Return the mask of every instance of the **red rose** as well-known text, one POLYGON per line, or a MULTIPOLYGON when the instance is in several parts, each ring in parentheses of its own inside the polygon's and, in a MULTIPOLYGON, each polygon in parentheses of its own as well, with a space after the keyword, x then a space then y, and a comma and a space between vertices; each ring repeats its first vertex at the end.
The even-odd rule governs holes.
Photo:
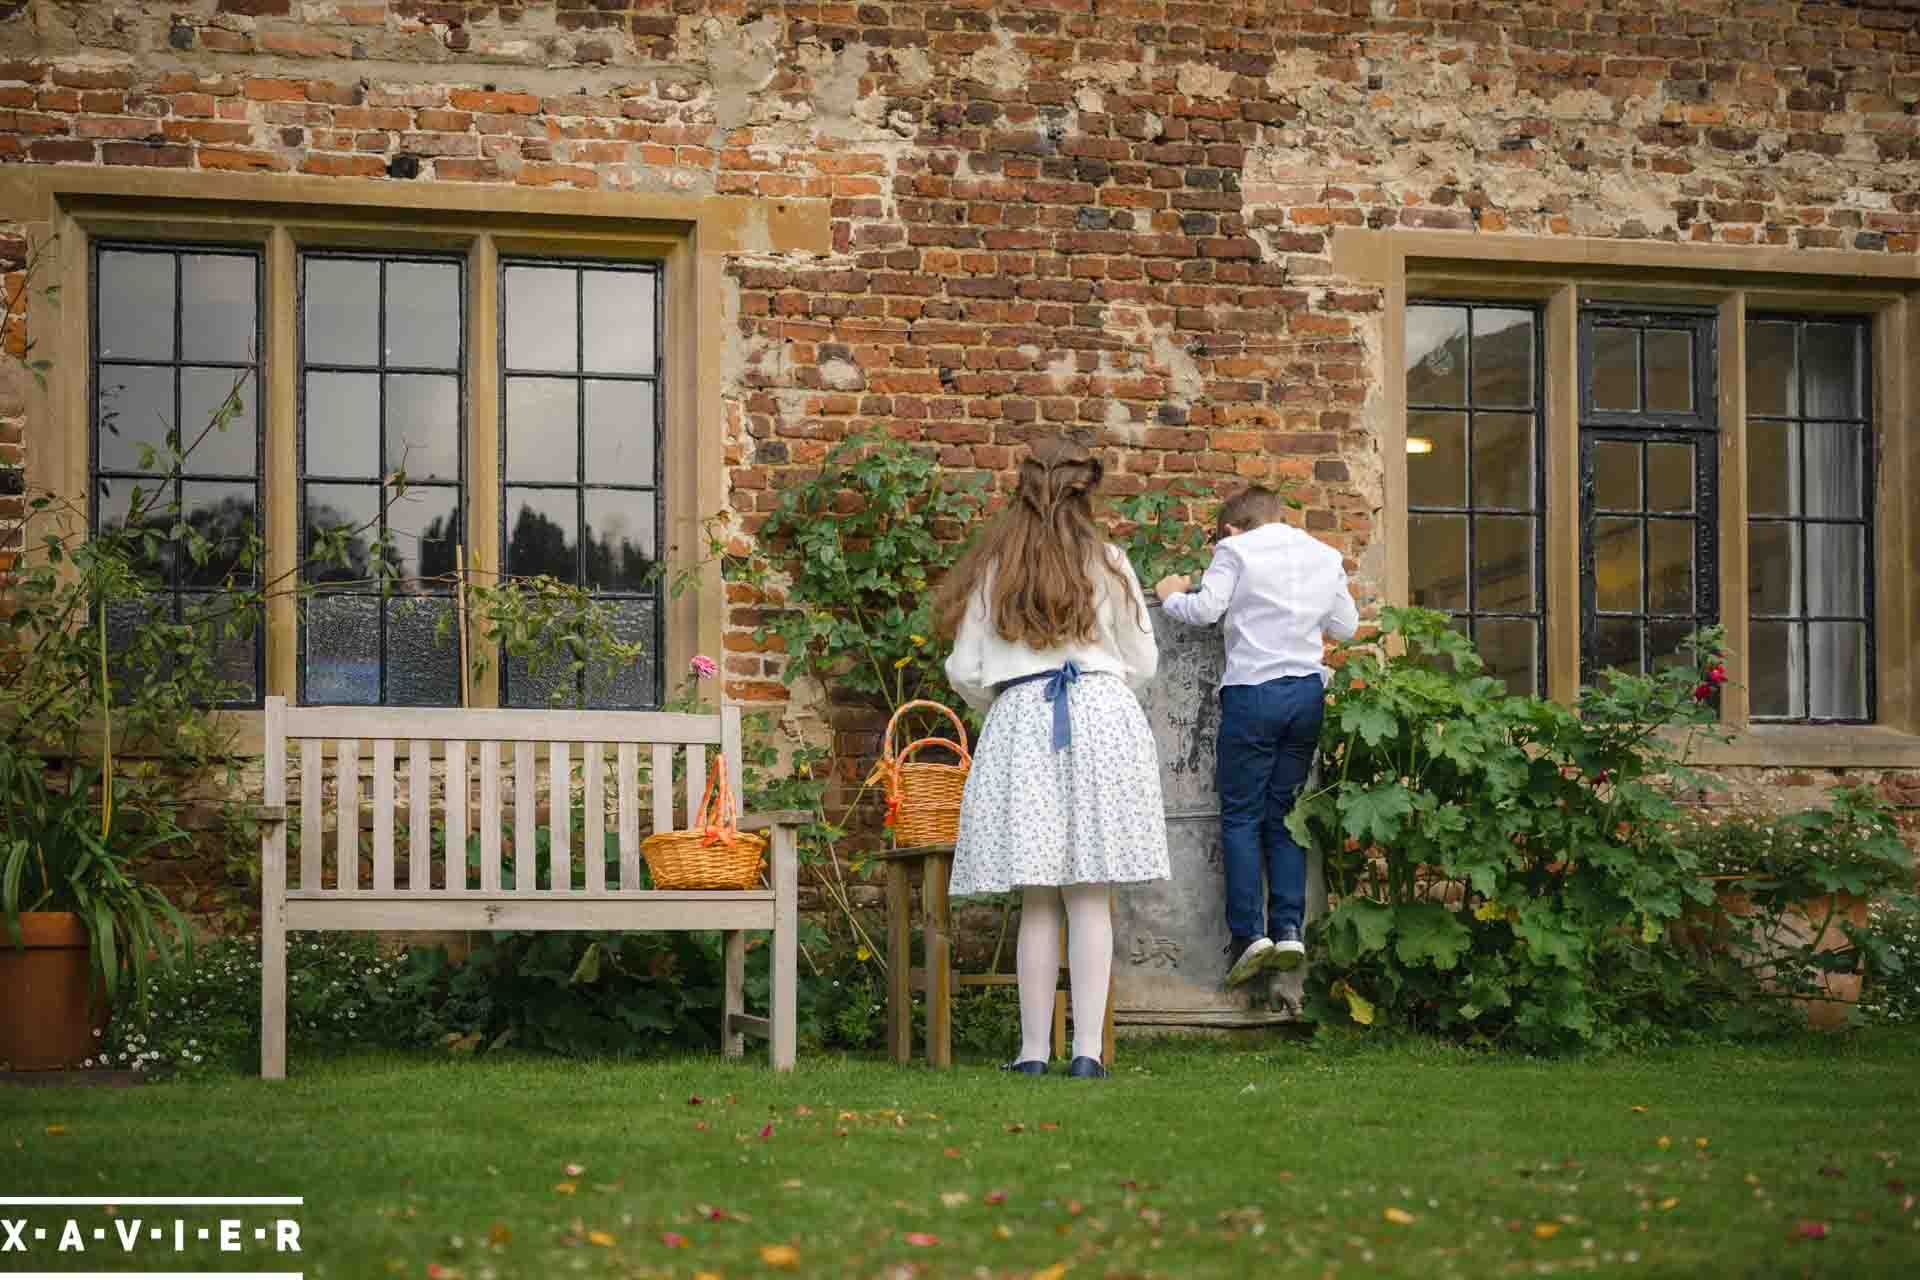
POLYGON ((1716 664, 1707 671, 1707 680, 1715 685, 1724 684, 1727 679, 1727 673, 1724 665, 1716 664))
POLYGON ((1696 702, 1704 702, 1712 697, 1714 690, 1714 685, 1704 682, 1696 686, 1692 696, 1696 702))

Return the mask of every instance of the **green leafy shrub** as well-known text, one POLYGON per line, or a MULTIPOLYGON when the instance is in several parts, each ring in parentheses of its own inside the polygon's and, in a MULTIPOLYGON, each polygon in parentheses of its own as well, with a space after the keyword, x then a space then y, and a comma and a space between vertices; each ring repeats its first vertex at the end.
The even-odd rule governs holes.
POLYGON ((934 641, 931 586, 958 559, 965 529, 984 508, 984 477, 957 482, 940 468, 931 452, 878 433, 861 433, 836 445, 816 472, 786 488, 759 532, 763 552, 751 556, 722 558, 727 577, 765 590, 783 573, 785 607, 771 613, 756 635, 778 639, 787 658, 781 677, 788 685, 809 678, 837 692, 891 708, 919 697, 954 703, 944 677, 944 652, 934 641))
POLYGON ((1668 938, 1668 927, 1692 904, 1711 900, 1694 855, 1675 835, 1673 788, 1709 784, 1684 765, 1688 736, 1708 728, 1720 636, 1710 629, 1692 640, 1689 659, 1646 675, 1611 673, 1603 686, 1582 691, 1578 709, 1504 691, 1445 616, 1425 610, 1386 609, 1381 630, 1405 650, 1386 657, 1372 648, 1349 646, 1334 682, 1321 743, 1322 787, 1300 799, 1289 823, 1296 836, 1325 850, 1329 892, 1337 901, 1318 929, 1306 1012, 1322 1020, 1385 1021, 1412 1029, 1539 1050, 1606 1044, 1711 1013, 1701 985, 1709 980, 1668 938))

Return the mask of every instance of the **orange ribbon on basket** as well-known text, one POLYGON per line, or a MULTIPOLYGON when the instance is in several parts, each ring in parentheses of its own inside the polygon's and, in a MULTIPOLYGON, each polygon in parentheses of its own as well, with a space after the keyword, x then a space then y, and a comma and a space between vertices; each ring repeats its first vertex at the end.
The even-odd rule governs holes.
POLYGON ((863 785, 870 786, 882 782, 886 783, 886 806, 882 827, 892 828, 897 820, 900 804, 900 782, 895 761, 889 756, 883 756, 875 765, 863 785))
POLYGON ((702 844, 730 846, 738 836, 736 805, 728 779, 724 754, 718 754, 710 771, 707 784, 698 813, 692 816, 693 825, 703 832, 702 844))

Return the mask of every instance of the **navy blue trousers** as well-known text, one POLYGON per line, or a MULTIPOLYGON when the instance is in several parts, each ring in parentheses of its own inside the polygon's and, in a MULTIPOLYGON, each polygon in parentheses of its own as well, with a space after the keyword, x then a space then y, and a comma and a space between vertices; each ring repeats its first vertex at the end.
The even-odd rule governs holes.
POLYGON ((1305 906, 1305 852, 1288 832, 1285 820, 1310 770, 1324 713, 1324 685, 1318 676, 1282 677, 1257 685, 1228 685, 1220 690, 1222 712, 1217 747, 1217 782, 1221 806, 1222 852, 1226 876, 1227 923, 1237 952, 1253 939, 1302 925, 1305 906))

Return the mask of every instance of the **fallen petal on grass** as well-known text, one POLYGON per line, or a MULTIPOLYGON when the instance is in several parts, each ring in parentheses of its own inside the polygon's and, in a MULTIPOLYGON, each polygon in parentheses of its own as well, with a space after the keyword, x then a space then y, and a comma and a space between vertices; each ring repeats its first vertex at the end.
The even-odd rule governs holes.
POLYGON ((903 1239, 909 1244, 918 1247, 932 1247, 939 1245, 939 1239, 936 1235, 920 1232, 903 1233, 903 1239))
POLYGON ((783 1244, 762 1245, 758 1251, 761 1261, 768 1266, 782 1268, 793 1268, 799 1264, 799 1252, 794 1246, 783 1244))
POLYGON ((1383 1212, 1383 1218, 1388 1222, 1400 1225, 1410 1225, 1416 1220, 1413 1214, 1399 1207, 1387 1207, 1383 1212))
POLYGON ((690 1244, 688 1238, 677 1232, 663 1232, 660 1237, 660 1243, 669 1248, 687 1248, 690 1244))

